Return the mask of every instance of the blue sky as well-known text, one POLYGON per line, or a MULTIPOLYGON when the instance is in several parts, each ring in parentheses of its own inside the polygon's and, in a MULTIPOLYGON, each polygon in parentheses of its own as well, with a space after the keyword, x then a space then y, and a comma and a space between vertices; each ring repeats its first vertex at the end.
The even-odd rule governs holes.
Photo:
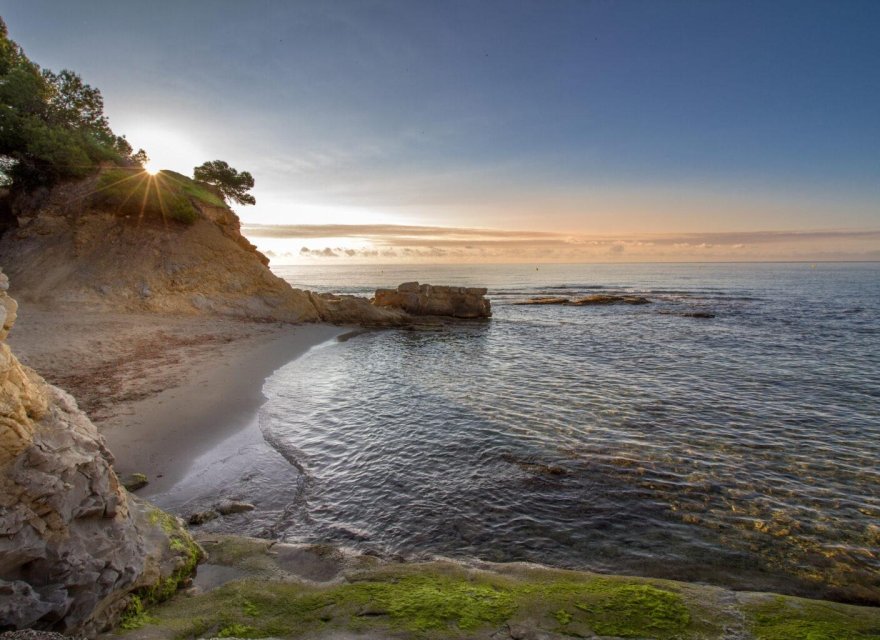
MULTIPOLYGON (((528 2, 45 2, 0 1, 11 34, 35 61, 54 69, 70 67, 103 91, 112 126, 152 154, 159 164, 188 173, 204 159, 222 158, 255 174, 257 207, 239 210, 245 222, 267 225, 342 224, 367 225, 394 224, 546 231, 581 237, 833 229, 857 233, 880 226, 880 2, 716 2, 712 1, 528 2)), ((862 239, 852 255, 879 250, 862 239)))

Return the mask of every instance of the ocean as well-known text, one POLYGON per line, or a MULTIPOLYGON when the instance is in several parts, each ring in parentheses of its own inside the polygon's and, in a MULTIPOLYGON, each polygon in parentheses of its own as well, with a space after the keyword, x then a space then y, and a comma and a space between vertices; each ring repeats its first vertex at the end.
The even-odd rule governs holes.
POLYGON ((293 541, 330 542, 385 555, 417 558, 435 555, 500 562, 527 561, 561 567, 682 579, 880 605, 880 263, 824 264, 721 264, 350 266, 279 267, 274 270, 296 287, 363 295, 407 281, 488 287, 494 315, 491 321, 466 323, 438 332, 392 330, 368 332, 315 349, 276 372, 264 385, 267 401, 258 416, 262 434, 294 474, 257 484, 275 506, 249 522, 249 533, 293 541), (652 301, 644 306, 520 306, 513 303, 535 296, 577 296, 612 292, 635 293, 652 301))

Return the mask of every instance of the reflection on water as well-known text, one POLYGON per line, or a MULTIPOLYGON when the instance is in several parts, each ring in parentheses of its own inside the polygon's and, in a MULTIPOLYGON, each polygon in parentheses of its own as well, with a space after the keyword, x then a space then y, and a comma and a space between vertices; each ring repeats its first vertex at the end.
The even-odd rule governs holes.
MULTIPOLYGON (((439 334, 396 331, 368 333, 310 355, 283 368, 267 384, 260 424, 269 443, 303 471, 306 490, 290 493, 290 507, 271 531, 288 538, 332 541, 385 552, 478 556, 490 560, 527 560, 563 566, 674 577, 880 603, 880 265, 656 265, 590 266, 541 267, 428 268, 373 272, 288 270, 282 274, 299 286, 360 292, 410 279, 453 284, 489 284, 495 317, 490 323, 466 325, 439 334), (644 306, 576 307, 517 306, 509 303, 534 295, 586 295, 599 289, 643 294, 654 302, 644 306), (713 319, 687 317, 696 310, 711 311, 713 319)), ((282 501, 287 487, 273 487, 282 501)))

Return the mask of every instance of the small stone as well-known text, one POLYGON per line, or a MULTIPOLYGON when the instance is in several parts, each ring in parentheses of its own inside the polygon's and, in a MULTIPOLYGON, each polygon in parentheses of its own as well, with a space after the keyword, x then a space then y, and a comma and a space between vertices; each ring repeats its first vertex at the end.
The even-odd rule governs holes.
POLYGON ((215 519, 219 517, 220 513, 212 509, 193 513, 187 519, 188 524, 194 526, 198 526, 215 519))
POLYGON ((147 476, 141 473, 133 473, 120 478, 120 481, 124 488, 129 492, 133 492, 143 488, 149 484, 147 476))

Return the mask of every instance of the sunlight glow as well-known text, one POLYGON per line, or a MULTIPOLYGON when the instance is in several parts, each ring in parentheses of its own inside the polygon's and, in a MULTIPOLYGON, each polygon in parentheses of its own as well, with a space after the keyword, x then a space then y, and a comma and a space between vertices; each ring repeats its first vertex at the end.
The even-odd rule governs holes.
POLYGON ((193 167, 197 166, 209 158, 211 154, 200 146, 193 137, 172 124, 159 123, 145 124, 141 123, 126 129, 128 141, 135 149, 143 148, 149 157, 151 166, 176 171, 185 175, 191 175, 193 167))
POLYGON ((144 165, 145 172, 151 176, 154 176, 159 173, 160 169, 152 162, 149 162, 144 165))

